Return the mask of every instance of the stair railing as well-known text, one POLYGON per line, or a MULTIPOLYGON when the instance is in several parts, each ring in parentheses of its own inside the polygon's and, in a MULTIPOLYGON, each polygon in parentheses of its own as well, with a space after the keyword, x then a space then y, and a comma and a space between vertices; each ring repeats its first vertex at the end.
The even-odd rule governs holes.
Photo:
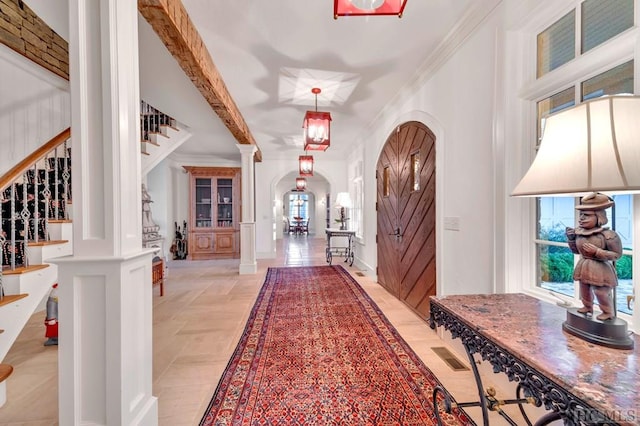
POLYGON ((0 268, 0 301, 3 295, 2 286, 2 272, 6 267, 10 270, 28 266, 27 249, 30 242, 38 242, 42 240, 50 240, 49 231, 49 220, 58 219, 68 219, 68 205, 71 201, 70 128, 67 128, 24 159, 0 178, 0 216, 1 220, 0 237, 0 253, 2 257, 2 268, 0 268))
POLYGON ((175 120, 170 116, 158 110, 143 100, 141 100, 141 116, 140 114, 141 137, 142 141, 150 141, 150 134, 157 133, 161 133, 160 125, 166 125, 171 127, 175 127, 175 120))

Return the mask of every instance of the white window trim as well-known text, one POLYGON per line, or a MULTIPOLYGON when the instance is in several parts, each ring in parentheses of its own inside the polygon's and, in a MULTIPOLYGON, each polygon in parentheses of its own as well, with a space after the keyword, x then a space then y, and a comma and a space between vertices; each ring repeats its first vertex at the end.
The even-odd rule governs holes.
MULTIPOLYGON (((527 24, 506 33, 505 38, 513 37, 517 42, 507 45, 507 57, 519 60, 521 73, 507 83, 507 87, 514 87, 518 99, 522 101, 515 110, 512 122, 516 127, 511 134, 518 138, 510 143, 519 144, 506 154, 508 158, 513 157, 519 161, 507 162, 507 194, 514 188, 509 187, 510 177, 515 175, 522 177, 535 157, 536 119, 536 102, 558 92, 610 69, 635 58, 634 73, 634 92, 640 95, 640 7, 639 0, 635 1, 635 26, 597 47, 537 79, 536 75, 536 35, 575 7, 578 20, 582 0, 565 2, 566 7, 559 10, 557 1, 541 2, 534 12, 535 16, 526 16, 527 24)), ((517 231, 520 237, 506 238, 507 254, 505 260, 506 276, 505 291, 519 291, 552 303, 559 301, 547 291, 537 286, 536 255, 535 239, 536 233, 536 199, 521 199, 508 204, 506 215, 515 214, 515 218, 505 226, 505 232, 517 231), (509 244, 518 249, 515 255, 510 254, 509 244)), ((640 251, 636 248, 640 243, 640 194, 633 197, 634 215, 634 250, 633 271, 635 288, 640 287, 640 251)), ((640 333, 640 294, 636 294, 632 315, 620 314, 629 324, 629 328, 636 333, 640 333)), ((579 42, 576 42, 576 52, 580 51, 579 42)), ((571 302, 578 303, 577 298, 571 302)))

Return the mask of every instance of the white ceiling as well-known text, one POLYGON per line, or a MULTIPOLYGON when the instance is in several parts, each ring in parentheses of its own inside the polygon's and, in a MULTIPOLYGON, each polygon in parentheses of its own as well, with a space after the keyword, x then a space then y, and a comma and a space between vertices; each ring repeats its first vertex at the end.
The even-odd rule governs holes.
MULTIPOLYGON (((444 47, 464 25, 474 25, 481 21, 499 1, 491 0, 408 0, 403 17, 383 16, 333 18, 333 1, 326 0, 183 0, 184 5, 210 52, 213 60, 265 158, 290 158, 302 153, 302 123, 305 111, 314 109, 315 98, 311 91, 314 86, 323 90, 318 97, 318 109, 332 114, 331 146, 326 152, 314 153, 317 162, 327 159, 345 158, 353 141, 358 138, 398 93, 432 65, 430 61, 447 51, 444 47)), ((140 45, 141 97, 190 127, 194 137, 179 148, 182 155, 216 155, 230 159, 239 159, 236 142, 157 38, 148 24, 140 17, 140 45)), ((66 9, 67 0, 26 0, 27 4, 53 27, 68 25, 64 17, 54 15, 66 9)), ((69 30, 60 29, 59 33, 65 37, 69 30)))

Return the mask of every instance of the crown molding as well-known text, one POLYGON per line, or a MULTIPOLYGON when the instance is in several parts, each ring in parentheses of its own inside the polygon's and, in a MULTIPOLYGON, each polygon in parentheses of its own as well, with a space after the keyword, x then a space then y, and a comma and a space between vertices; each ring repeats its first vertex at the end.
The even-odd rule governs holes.
POLYGON ((433 52, 422 64, 416 71, 413 76, 404 87, 400 89, 394 97, 388 102, 386 107, 381 110, 369 124, 369 130, 385 116, 387 112, 396 109, 401 100, 406 99, 410 94, 414 93, 440 69, 478 28, 481 23, 505 0, 487 0, 483 1, 474 2, 474 7, 469 8, 465 14, 456 24, 433 52))

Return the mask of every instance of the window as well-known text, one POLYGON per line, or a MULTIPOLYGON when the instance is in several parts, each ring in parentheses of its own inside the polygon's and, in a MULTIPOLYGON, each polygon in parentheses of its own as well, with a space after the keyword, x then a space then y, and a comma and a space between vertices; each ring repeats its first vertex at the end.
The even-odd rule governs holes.
POLYGON ((582 36, 581 45, 581 52, 584 53, 628 29, 633 26, 633 6, 634 0, 587 0, 582 3, 581 14, 581 32, 582 36))
POLYGON ((576 58, 576 26, 580 35, 580 53, 585 53, 599 46, 628 29, 633 27, 634 7, 634 0, 587 0, 581 3, 579 25, 577 21, 577 10, 572 10, 564 16, 537 35, 537 78, 541 77, 576 58))
POLYGON ((350 212, 351 216, 351 230, 355 231, 356 238, 363 238, 364 234, 364 212, 363 210, 364 200, 363 161, 357 161, 354 166, 350 175, 350 180, 352 181, 351 188, 351 192, 353 195, 353 205, 350 212))
POLYGON ((308 210, 308 194, 299 194, 289 193, 289 213, 288 217, 291 224, 292 223, 297 220, 304 220, 308 219, 309 215, 308 210))
POLYGON ((412 185, 411 187, 411 191, 420 191, 420 156, 418 151, 417 153, 411 154, 410 161, 411 166, 410 177, 410 181, 412 185))
POLYGON ((575 10, 572 11, 546 29, 537 36, 537 77, 540 77, 575 58, 575 10))
MULTIPOLYGON (((564 228, 577 226, 575 206, 580 200, 570 197, 542 197, 537 199, 536 218, 536 229, 537 287, 571 297, 578 296, 573 280, 573 269, 576 258, 568 247, 564 228)), ((545 116, 586 100, 607 95, 633 93, 634 81, 634 60, 624 60, 625 56, 634 53, 621 51, 620 56, 621 63, 595 75, 591 68, 597 61, 582 61, 585 78, 580 79, 569 86, 557 87, 552 95, 544 96, 537 103, 537 147, 540 143, 544 132, 545 116)), ((592 51, 591 58, 602 52, 608 42, 611 47, 613 37, 633 26, 633 0, 587 0, 581 3, 580 23, 577 33, 581 34, 581 52, 592 51)), ((617 289, 617 306, 619 313, 632 314, 627 305, 627 298, 633 291, 632 263, 633 247, 633 199, 631 195, 618 195, 613 197, 616 205, 607 211, 608 225, 619 234, 623 244, 623 257, 616 262, 619 281, 617 289)), ((575 9, 537 35, 538 45, 536 63, 538 78, 573 60, 581 61, 581 54, 576 58, 573 53, 576 22, 576 10, 575 9)))
POLYGON ((629 61, 612 69, 585 81, 581 85, 581 95, 583 101, 605 95, 622 94, 632 94, 634 81, 633 76, 634 61, 629 61))
POLYGON ((383 170, 383 196, 387 198, 390 194, 390 171, 389 166, 385 166, 383 170))

